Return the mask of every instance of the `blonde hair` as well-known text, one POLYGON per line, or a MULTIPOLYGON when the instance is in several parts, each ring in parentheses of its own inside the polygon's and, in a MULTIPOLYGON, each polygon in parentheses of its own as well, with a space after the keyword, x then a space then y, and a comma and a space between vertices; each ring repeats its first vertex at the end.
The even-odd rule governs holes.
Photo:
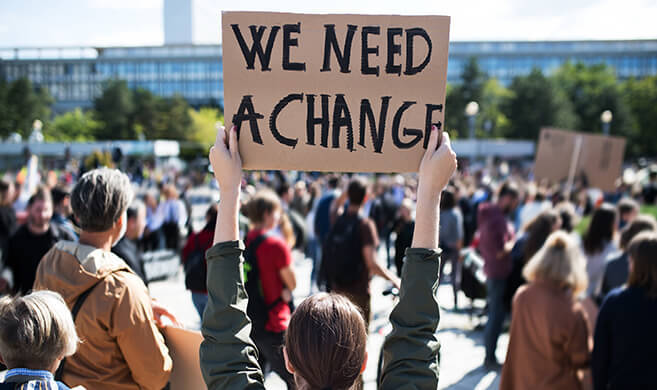
POLYGON ((523 270, 523 275, 529 282, 542 281, 553 283, 565 290, 571 290, 574 296, 578 295, 587 289, 588 279, 585 260, 573 239, 566 233, 561 231, 557 231, 548 236, 547 240, 540 250, 529 260, 523 270))
POLYGON ((72 355, 76 352, 79 341, 72 316, 62 297, 57 292, 47 291, 37 291, 23 297, 4 297, 0 299, 0 353, 8 367, 13 368, 49 369, 59 359, 72 355))

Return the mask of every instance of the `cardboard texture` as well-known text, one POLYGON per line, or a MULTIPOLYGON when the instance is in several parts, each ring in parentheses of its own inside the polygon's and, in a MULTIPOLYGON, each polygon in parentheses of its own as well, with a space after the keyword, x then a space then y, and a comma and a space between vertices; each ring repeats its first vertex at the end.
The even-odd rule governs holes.
POLYGON ((536 155, 534 173, 537 180, 547 179, 552 182, 561 182, 567 180, 577 137, 582 137, 582 144, 576 164, 575 177, 580 178, 584 177, 590 186, 606 191, 613 191, 615 187, 615 181, 620 178, 626 142, 625 138, 600 135, 550 128, 543 128, 540 133, 538 148, 536 155))
POLYGON ((358 172, 416 172, 426 147, 425 140, 433 123, 440 127, 444 121, 444 111, 450 17, 444 16, 311 15, 301 14, 250 12, 223 12, 222 17, 223 44, 224 102, 227 127, 232 121, 239 127, 240 151, 245 169, 267 169, 358 172))
POLYGON ((163 332, 170 355, 173 361, 173 369, 170 378, 170 390, 206 389, 207 387, 202 377, 200 366, 199 349, 203 339, 202 334, 198 331, 192 331, 172 326, 168 326, 164 328, 163 332))

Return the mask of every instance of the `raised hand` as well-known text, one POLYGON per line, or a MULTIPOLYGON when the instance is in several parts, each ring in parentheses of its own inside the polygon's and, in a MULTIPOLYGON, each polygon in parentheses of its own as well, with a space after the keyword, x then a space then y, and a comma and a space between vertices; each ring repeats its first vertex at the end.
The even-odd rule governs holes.
POLYGON ((217 126, 217 136, 214 146, 210 149, 209 158, 222 195, 229 191, 238 191, 241 183, 242 169, 242 165, 238 145, 236 130, 235 126, 232 126, 227 134, 223 126, 217 126))

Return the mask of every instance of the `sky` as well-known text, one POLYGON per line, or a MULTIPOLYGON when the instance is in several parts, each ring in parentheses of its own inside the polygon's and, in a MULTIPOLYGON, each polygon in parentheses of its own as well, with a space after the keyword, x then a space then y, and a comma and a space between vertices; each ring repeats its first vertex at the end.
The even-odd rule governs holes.
MULTIPOLYGON (((420 15, 451 15, 451 40, 499 40, 656 39, 657 0, 497 0, 422 0, 331 0, 324 2, 316 0, 193 0, 194 43, 220 43, 221 10, 267 11, 317 13, 354 13, 420 15)), ((161 45, 164 41, 162 0, 0 0, 0 47, 97 46, 124 46, 161 45)))

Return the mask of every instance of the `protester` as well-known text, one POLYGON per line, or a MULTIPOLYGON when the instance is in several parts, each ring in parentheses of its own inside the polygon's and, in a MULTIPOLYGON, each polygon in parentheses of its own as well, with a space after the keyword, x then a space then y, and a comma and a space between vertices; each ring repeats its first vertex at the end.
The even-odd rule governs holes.
POLYGON ((0 295, 9 291, 10 282, 6 279, 11 277, 5 274, 9 270, 5 270, 6 254, 8 247, 9 239, 16 230, 16 214, 12 205, 14 200, 14 194, 15 192, 13 182, 4 179, 0 181, 0 295))
POLYGON ((180 250, 181 238, 182 232, 186 225, 188 216, 184 202, 179 198, 179 194, 174 185, 170 184, 164 186, 162 191, 165 201, 160 205, 163 218, 162 229, 164 236, 166 248, 176 251, 180 250))
POLYGON ((291 316, 291 309, 289 304, 291 293, 296 287, 296 279, 293 268, 291 249, 285 241, 274 231, 279 224, 283 210, 278 196, 271 191, 263 190, 255 195, 247 205, 247 215, 252 223, 252 228, 246 239, 246 246, 253 254, 257 263, 259 282, 264 302, 266 313, 259 313, 258 318, 263 318, 262 322, 254 320, 251 335, 260 353, 260 366, 264 369, 267 363, 286 383, 288 389, 295 389, 294 377, 286 370, 281 348, 284 342, 284 338, 291 316))
POLYGON ((308 228, 305 223, 304 216, 289 206, 293 199, 293 191, 287 182, 283 182, 277 189, 277 194, 280 199, 281 209, 283 218, 281 220, 287 228, 287 232, 285 234, 289 238, 289 242, 293 243, 292 247, 303 252, 305 249, 308 233, 307 232, 308 228), (290 233, 294 235, 294 238, 289 237, 290 233))
POLYGON ((141 278, 144 284, 148 286, 148 282, 144 267, 143 254, 137 242, 142 238, 146 223, 146 208, 142 201, 134 200, 127 209, 127 226, 125 235, 117 244, 112 247, 112 252, 125 261, 128 266, 141 278))
POLYGON ((581 293, 586 289, 587 279, 585 264, 577 245, 565 232, 557 232, 550 235, 542 249, 526 265, 522 274, 530 283, 520 288, 513 299, 513 312, 507 356, 503 369, 499 389, 506 390, 544 389, 577 390, 583 388, 576 371, 587 368, 590 360, 586 312, 576 298, 581 293))
POLYGON ((159 205, 156 196, 152 193, 147 193, 144 197, 144 201, 146 205, 146 226, 142 242, 145 251, 152 251, 166 248, 165 247, 165 237, 162 228, 164 217, 162 213, 163 209, 159 205))
POLYGON ((386 268, 380 266, 376 259, 376 250, 379 241, 375 225, 371 219, 362 216, 362 210, 367 194, 367 185, 364 179, 358 177, 351 180, 346 191, 344 191, 331 207, 332 217, 335 221, 326 240, 322 258, 322 274, 329 291, 347 296, 362 311, 366 324, 369 324, 371 310, 370 281, 371 275, 377 275, 393 283, 394 287, 399 287, 399 279, 386 268))
POLYGON ((542 247, 550 234, 560 229, 561 225, 561 219, 559 215, 556 211, 548 210, 540 213, 524 227, 520 236, 515 243, 511 252, 512 269, 508 279, 505 295, 505 307, 510 310, 513 297, 519 287, 526 283, 526 281, 523 276, 523 270, 525 266, 529 261, 542 247))
POLYGON ((634 200, 630 198, 626 197, 620 200, 617 205, 618 217, 618 230, 621 230, 634 220, 638 216, 639 212, 639 204, 634 200))
POLYGON ((207 283, 207 268, 205 258, 205 252, 212 246, 215 230, 218 208, 216 204, 211 204, 206 212, 205 219, 206 223, 202 230, 198 232, 194 232, 189 236, 185 245, 182 250, 181 258, 185 268, 185 284, 187 289, 191 291, 192 301, 200 317, 202 317, 208 300, 207 283))
POLYGON ((479 206, 478 217, 478 228, 479 240, 478 249, 484 260, 484 271, 486 276, 488 317, 484 333, 486 353, 484 364, 487 369, 498 369, 500 365, 497 360, 496 353, 497 343, 506 314, 504 306, 504 294, 506 287, 508 275, 510 274, 512 264, 505 246, 514 239, 514 230, 509 218, 517 206, 519 198, 519 192, 514 183, 509 182, 502 185, 496 203, 484 203, 479 206))
MULTIPOLYGON (((411 386, 419 388, 438 388, 438 344, 435 333, 438 327, 439 309, 435 296, 438 268, 438 208, 440 192, 456 167, 456 158, 451 150, 447 133, 443 133, 443 141, 438 151, 438 131, 434 126, 431 139, 420 167, 420 181, 417 226, 412 247, 408 250, 400 301, 391 315, 393 330, 384 345, 386 358, 379 388, 387 390, 411 386)), ((240 268, 241 246, 238 240, 238 203, 241 168, 236 131, 234 126, 230 132, 228 149, 224 130, 220 129, 210 157, 222 193, 213 248, 208 251, 209 303, 203 322, 204 340, 200 349, 201 369, 209 389, 264 389, 264 377, 257 361, 257 352, 249 336, 249 320, 244 310, 246 297, 240 268)), ((348 389, 353 386, 366 364, 366 327, 353 304, 339 296, 322 294, 305 300, 292 317, 286 337, 284 353, 287 368, 294 376, 299 388, 326 389, 348 389)))
POLYGON ((605 261, 605 268, 602 280, 601 291, 598 300, 600 304, 604 298, 610 291, 623 285, 627 282, 629 275, 628 247, 632 239, 640 233, 644 231, 657 231, 657 222, 653 216, 649 215, 640 215, 630 223, 621 233, 619 245, 622 252, 617 254, 612 255, 605 261))
POLYGON ((34 290, 50 290, 60 292, 69 307, 79 306, 79 311, 75 320, 79 336, 84 340, 75 355, 66 360, 62 370, 62 381, 71 385, 81 385, 90 389, 146 389, 161 390, 167 382, 172 368, 172 362, 162 336, 156 326, 154 318, 169 314, 164 308, 153 305, 145 285, 126 263, 109 250, 122 238, 127 228, 127 209, 132 199, 132 189, 128 178, 121 171, 104 168, 90 171, 82 176, 72 191, 71 202, 74 214, 81 230, 79 242, 62 241, 46 254, 38 267, 34 290))
POLYGON ((617 220, 617 213, 615 208, 609 204, 604 203, 594 211, 589 227, 583 238, 582 245, 583 252, 587 260, 587 271, 589 283, 588 288, 586 293, 588 298, 595 299, 600 294, 605 265, 605 261, 609 255, 617 251, 618 249, 615 243, 615 239, 617 220))
POLYGON ((415 224, 414 219, 414 212, 415 206, 412 200, 407 198, 402 201, 399 218, 394 229, 397 235, 395 242, 395 264, 398 276, 401 278, 403 265, 406 249, 411 246, 415 224))
POLYGON ((458 289, 460 277, 460 252, 462 248, 464 236, 463 217, 458 206, 455 189, 448 187, 442 192, 440 207, 440 224, 441 236, 440 247, 442 251, 442 258, 439 281, 440 279, 442 282, 444 265, 449 262, 451 266, 451 270, 450 279, 452 287, 454 303, 454 309, 458 310, 458 289))
POLYGON ((59 187, 55 187, 51 191, 53 202, 53 213, 51 221, 52 223, 57 225, 60 229, 65 231, 71 237, 78 238, 74 226, 70 219, 72 215, 72 210, 70 204, 70 196, 69 192, 59 187))
POLYGON ((59 229, 57 225, 51 224, 52 212, 52 199, 49 191, 44 188, 39 188, 36 193, 29 198, 27 205, 27 223, 18 228, 9 241, 6 260, 7 264, 13 275, 13 292, 19 294, 25 294, 32 289, 37 268, 44 255, 61 239, 66 240, 72 240, 76 238, 67 234, 65 230, 59 229))
POLYGON ((311 283, 313 283, 316 288, 317 285, 319 272, 321 265, 321 255, 325 240, 330 230, 331 224, 330 220, 331 210, 331 206, 335 199, 339 196, 338 187, 340 183, 338 176, 329 176, 327 182, 327 190, 319 200, 315 209, 314 224, 314 231, 319 244, 318 256, 313 264, 313 268, 311 274, 311 283))
POLYGON ((38 291, 22 297, 5 297, 0 299, 0 361, 6 364, 9 370, 5 374, 0 389, 53 389, 66 390, 70 388, 63 383, 55 380, 53 375, 64 358, 72 356, 76 351, 80 342, 77 335, 75 325, 68 308, 60 295, 51 291, 38 291))
POLYGON ((627 287, 615 289, 607 296, 600 309, 595 332, 592 369, 595 390, 638 389, 657 389, 657 354, 657 297, 657 232, 641 232, 629 244, 630 273, 627 287))
POLYGON ((657 201, 657 165, 652 165, 649 170, 649 179, 647 183, 643 186, 642 191, 642 195, 644 203, 648 205, 655 205, 657 201))

